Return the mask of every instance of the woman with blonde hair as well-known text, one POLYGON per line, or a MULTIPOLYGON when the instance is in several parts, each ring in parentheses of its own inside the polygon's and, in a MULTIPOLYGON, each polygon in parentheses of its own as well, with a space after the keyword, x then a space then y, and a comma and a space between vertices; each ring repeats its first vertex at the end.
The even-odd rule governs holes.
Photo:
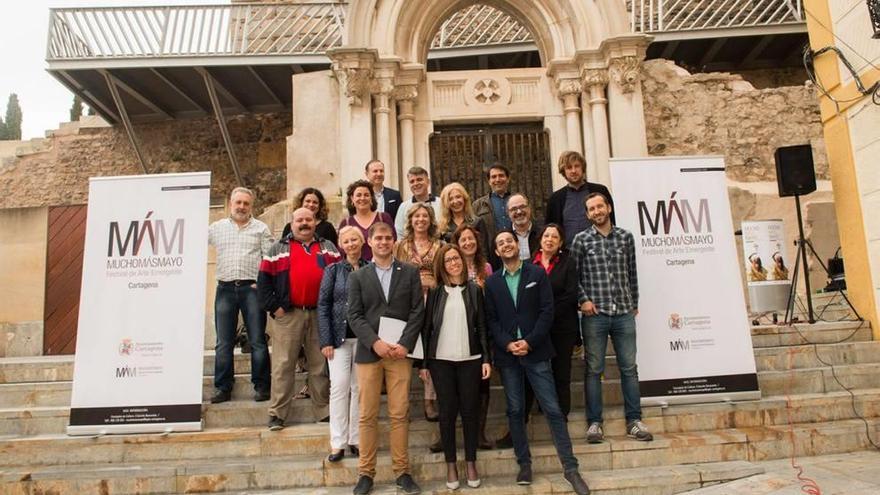
POLYGON ((343 226, 339 232, 339 246, 345 255, 342 260, 329 266, 324 270, 317 307, 319 338, 322 353, 328 361, 330 384, 330 395, 329 400, 331 452, 327 461, 337 462, 344 458, 346 445, 356 458, 359 453, 359 390, 356 372, 355 357, 357 338, 347 322, 348 300, 348 275, 368 264, 362 257, 362 249, 365 243, 364 236, 358 228, 353 226, 343 226))
MULTIPOLYGON (((445 185, 440 194, 441 207, 438 225, 441 238, 448 243, 457 229, 466 225, 472 226, 479 232, 485 232, 484 223, 482 219, 474 214, 470 196, 462 184, 455 182, 445 185)), ((484 246, 486 245, 485 239, 481 239, 484 246)))

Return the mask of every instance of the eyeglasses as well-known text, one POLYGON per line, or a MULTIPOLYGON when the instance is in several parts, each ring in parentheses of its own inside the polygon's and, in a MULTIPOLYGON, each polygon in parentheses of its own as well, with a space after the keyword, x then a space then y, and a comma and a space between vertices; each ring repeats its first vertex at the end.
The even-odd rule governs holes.
POLYGON ((508 208, 510 212, 516 212, 525 211, 529 209, 529 205, 523 205, 519 206, 516 206, 508 208))

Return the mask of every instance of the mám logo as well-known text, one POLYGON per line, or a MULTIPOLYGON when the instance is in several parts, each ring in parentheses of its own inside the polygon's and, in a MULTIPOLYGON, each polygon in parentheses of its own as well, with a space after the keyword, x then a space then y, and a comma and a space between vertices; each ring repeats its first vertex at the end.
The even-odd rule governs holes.
POLYGON ((169 256, 176 247, 177 254, 183 254, 184 231, 185 221, 181 217, 175 221, 169 236, 164 219, 150 219, 154 211, 149 211, 143 220, 131 221, 126 232, 124 240, 122 236, 119 222, 110 222, 108 236, 108 257, 116 256, 138 256, 146 239, 152 255, 164 254, 169 256))
POLYGON ((689 200, 685 199, 680 200, 674 199, 677 192, 673 192, 669 200, 658 201, 653 213, 650 212, 647 203, 643 201, 638 201, 638 210, 641 235, 645 236, 649 229, 652 235, 657 235, 662 231, 662 235, 670 235, 673 226, 677 224, 686 233, 708 233, 712 232, 711 222, 708 199, 700 199, 695 214, 694 209, 689 200))
POLYGON ((135 367, 123 366, 125 367, 116 367, 116 378, 133 378, 137 376, 137 368, 135 367))
POLYGON ((677 339, 677 340, 669 342, 670 350, 675 352, 680 351, 686 351, 690 350, 690 342, 687 340, 677 339))

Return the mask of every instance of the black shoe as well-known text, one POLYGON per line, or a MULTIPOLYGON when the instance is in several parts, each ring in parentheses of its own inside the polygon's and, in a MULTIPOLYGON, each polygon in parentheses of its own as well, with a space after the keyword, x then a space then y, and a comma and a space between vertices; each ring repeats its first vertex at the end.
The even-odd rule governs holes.
POLYGON ((564 473, 564 478, 571 486, 577 495, 590 495, 590 490, 587 484, 582 477, 577 469, 573 469, 564 473))
POLYGON ((437 440, 436 442, 432 443, 429 447, 429 451, 432 453, 438 453, 443 451, 443 448, 441 440, 437 440))
POLYGON ((359 457, 359 447, 357 446, 349 446, 350 453, 354 456, 357 457, 359 457))
POLYGON ((368 476, 364 475, 360 475, 358 479, 357 483, 353 490, 353 495, 365 495, 369 494, 372 490, 373 486, 373 479, 368 476))
POLYGON ((277 431, 282 430, 285 426, 283 420, 279 418, 271 415, 268 423, 268 427, 270 431, 277 431))
POLYGON ((508 433, 503 437, 499 439, 495 442, 495 447, 499 449, 505 449, 513 447, 512 438, 509 430, 508 433))
POLYGON ((531 464, 522 464, 517 475, 516 480, 517 485, 531 485, 533 477, 532 474, 531 464))
POLYGON ((335 451, 328 455, 327 460, 330 462, 337 462, 343 459, 345 455, 345 451, 344 449, 340 449, 340 450, 335 451))
POLYGON ((266 391, 255 391, 254 396, 254 401, 257 402, 261 402, 266 401, 270 399, 270 392, 266 391))
POLYGON ((217 389, 214 393, 210 399, 211 404, 215 404, 222 403, 231 400, 231 391, 225 391, 217 389))
POLYGON ((396 483, 397 488, 403 493, 407 495, 416 495, 421 493, 421 489, 418 484, 414 481, 411 475, 407 473, 408 474, 403 474, 397 478, 396 483))

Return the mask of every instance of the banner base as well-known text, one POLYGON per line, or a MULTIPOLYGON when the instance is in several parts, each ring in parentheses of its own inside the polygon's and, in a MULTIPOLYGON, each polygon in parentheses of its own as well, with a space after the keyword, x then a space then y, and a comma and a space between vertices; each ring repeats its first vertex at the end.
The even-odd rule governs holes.
POLYGON ((641 397, 641 406, 653 406, 666 407, 672 405, 677 405, 707 403, 730 402, 757 400, 761 400, 762 396, 761 390, 745 391, 714 394, 698 394, 674 396, 641 397))
POLYGON ((164 433, 189 432, 202 431, 203 428, 202 421, 190 422, 155 424, 104 425, 72 425, 67 427, 67 435, 72 436, 100 436, 112 434, 136 434, 143 433, 147 434, 164 433))

